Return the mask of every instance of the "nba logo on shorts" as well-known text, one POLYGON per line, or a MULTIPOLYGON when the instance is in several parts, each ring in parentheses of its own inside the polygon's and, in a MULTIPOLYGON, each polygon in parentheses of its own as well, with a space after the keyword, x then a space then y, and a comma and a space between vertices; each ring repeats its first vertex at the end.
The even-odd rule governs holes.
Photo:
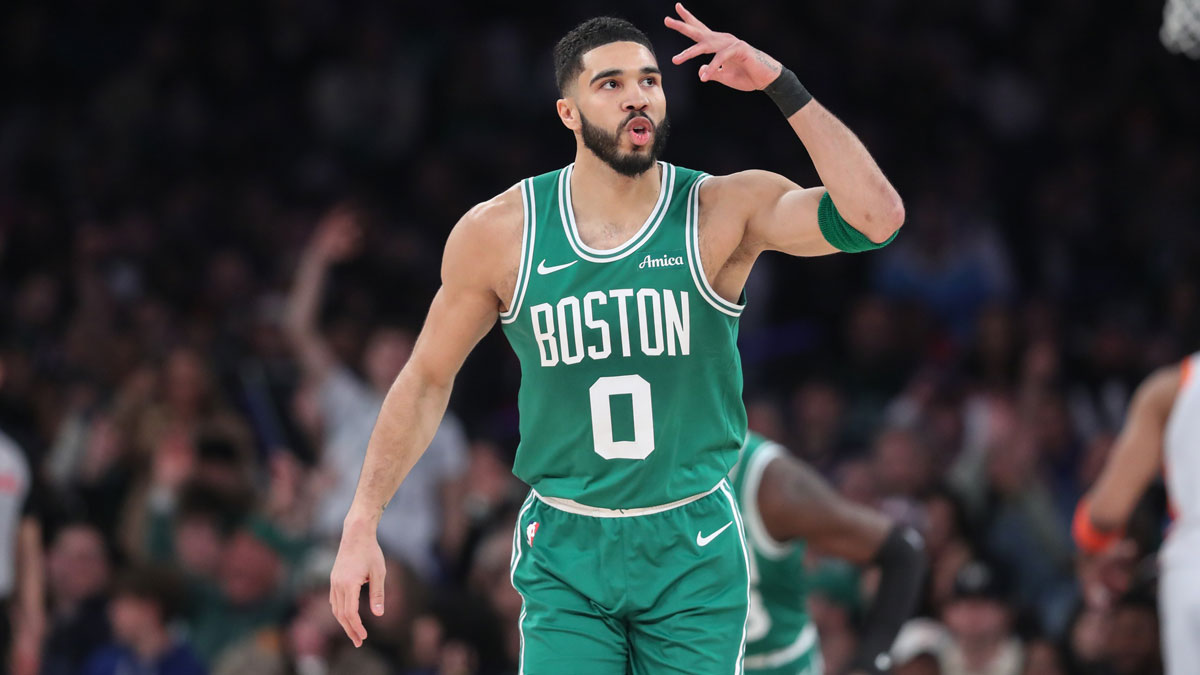
POLYGON ((526 534, 528 545, 531 546, 539 526, 539 522, 531 522, 526 529, 526 534))

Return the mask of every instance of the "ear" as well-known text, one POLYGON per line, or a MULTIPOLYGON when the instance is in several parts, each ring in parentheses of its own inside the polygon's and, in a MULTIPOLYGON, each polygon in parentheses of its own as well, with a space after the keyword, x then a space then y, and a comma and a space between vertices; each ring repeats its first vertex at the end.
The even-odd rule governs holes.
POLYGON ((556 109, 559 117, 564 126, 573 131, 577 131, 582 127, 577 110, 573 101, 567 98, 559 98, 556 103, 556 109))

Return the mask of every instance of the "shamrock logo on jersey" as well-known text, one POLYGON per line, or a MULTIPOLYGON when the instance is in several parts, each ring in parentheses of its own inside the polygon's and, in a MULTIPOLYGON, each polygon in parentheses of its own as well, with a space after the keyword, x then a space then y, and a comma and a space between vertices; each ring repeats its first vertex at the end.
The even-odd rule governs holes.
POLYGON ((539 522, 531 522, 526 529, 526 534, 528 545, 532 547, 533 540, 539 527, 539 522))

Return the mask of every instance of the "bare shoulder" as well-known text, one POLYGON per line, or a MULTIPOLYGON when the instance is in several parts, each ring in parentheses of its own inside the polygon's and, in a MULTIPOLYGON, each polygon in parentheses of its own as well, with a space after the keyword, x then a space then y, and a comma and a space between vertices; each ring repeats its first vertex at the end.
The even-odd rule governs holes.
POLYGON ((515 185, 492 198, 477 204, 467 211, 455 226, 447 243, 448 251, 452 246, 478 249, 482 252, 513 243, 520 247, 524 217, 524 208, 519 187, 515 185))
POLYGON ((755 169, 742 171, 722 176, 714 176, 703 183, 700 190, 701 206, 711 209, 742 211, 748 213, 766 200, 776 200, 785 193, 800 187, 788 178, 769 171, 755 169))
POLYGON ((1139 387, 1135 395, 1135 403, 1149 408, 1155 413, 1165 417, 1173 406, 1177 394, 1183 382, 1184 375, 1183 368, 1178 364, 1158 368, 1146 378, 1139 387))
POLYGON ((513 186, 504 192, 471 208, 454 227, 446 242, 441 269, 443 286, 452 291, 485 292, 495 296, 498 307, 512 295, 519 266, 524 218, 524 208, 519 186, 513 186))

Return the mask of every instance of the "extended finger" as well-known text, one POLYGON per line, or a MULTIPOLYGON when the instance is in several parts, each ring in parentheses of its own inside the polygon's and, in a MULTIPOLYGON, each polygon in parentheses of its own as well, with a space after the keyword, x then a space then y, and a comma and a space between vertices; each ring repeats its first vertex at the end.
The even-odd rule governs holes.
POLYGON ((340 589, 340 584, 334 582, 331 586, 331 601, 332 613, 351 641, 357 645, 357 638, 350 625, 346 619, 344 610, 343 595, 340 589))
POLYGON ((706 34, 706 31, 670 16, 664 18, 664 22, 666 26, 675 30, 694 40, 699 41, 703 39, 706 34))
POLYGON ((672 58, 673 63, 677 64, 681 64, 701 54, 712 53, 716 50, 706 42, 700 42, 686 49, 672 58))
POLYGON ((353 584, 349 590, 343 593, 342 611, 344 620, 344 625, 348 624, 352 632, 348 631, 356 647, 360 647, 363 640, 367 637, 367 633, 359 615, 359 599, 361 588, 361 584, 353 584))
POLYGON ((373 568, 369 576, 369 602, 372 612, 377 616, 382 616, 384 612, 385 586, 386 568, 381 564, 373 568))
POLYGON ((736 51, 738 45, 734 44, 717 52, 714 57, 706 67, 702 69, 700 77, 705 81, 715 76, 732 53, 736 51))
POLYGON ((697 18, 689 11, 684 7, 682 3, 677 2, 675 8, 678 14, 688 23, 703 29, 708 30, 707 26, 697 18))

